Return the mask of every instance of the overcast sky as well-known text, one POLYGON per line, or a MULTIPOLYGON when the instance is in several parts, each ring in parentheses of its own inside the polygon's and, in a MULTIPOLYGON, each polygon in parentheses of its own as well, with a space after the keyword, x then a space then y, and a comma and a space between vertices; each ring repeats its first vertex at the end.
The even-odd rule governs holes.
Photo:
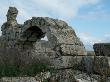
MULTIPOLYGON (((18 23, 23 23, 25 20, 30 19, 31 19, 32 16, 36 16, 51 17, 57 19, 61 19, 66 21, 69 25, 73 27, 75 30, 77 34, 86 46, 86 48, 91 47, 90 45, 93 45, 94 43, 101 42, 110 42, 110 7, 110 0, 0 0, 0 25, 1 27, 2 23, 6 21, 6 14, 9 6, 14 6, 18 8, 19 12, 17 19, 18 19, 18 23)), ((0 33, 1 35, 1 31, 0 33)))

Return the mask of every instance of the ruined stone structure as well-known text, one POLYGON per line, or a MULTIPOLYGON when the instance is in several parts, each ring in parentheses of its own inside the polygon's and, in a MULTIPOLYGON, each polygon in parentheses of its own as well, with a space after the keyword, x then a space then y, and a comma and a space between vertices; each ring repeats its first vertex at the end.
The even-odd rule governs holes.
MULTIPOLYGON (((72 80, 73 76, 72 78, 73 73, 71 73, 71 69, 68 69, 74 66, 73 65, 74 56, 82 55, 86 55, 87 54, 86 52, 83 44, 77 36, 75 32, 71 26, 70 26, 65 22, 61 20, 49 18, 50 17, 32 17, 32 19, 30 19, 24 22, 24 24, 18 24, 16 19, 18 12, 18 10, 14 7, 9 7, 9 9, 7 13, 7 22, 4 23, 1 28, 2 32, 1 40, 4 42, 5 46, 6 49, 17 50, 17 54, 18 53, 23 55, 20 55, 22 59, 22 64, 24 63, 28 64, 26 65, 30 64, 31 59, 29 59, 30 58, 35 59, 33 58, 37 58, 40 60, 38 61, 46 62, 46 61, 56 69, 66 69, 62 71, 65 73, 63 73, 59 71, 60 78, 60 82, 64 82, 64 78, 65 80, 65 82, 73 82, 72 80), (26 62, 23 62, 26 58, 27 56, 31 56, 28 58, 26 62), (45 37, 46 37, 46 41, 41 39, 45 37), (71 81, 70 79, 71 76, 71 81), (63 81, 62 79, 63 77, 63 81)), ((10 56, 11 54, 9 50, 10 56)))
POLYGON ((102 75, 104 73, 108 75, 110 75, 109 69, 110 71, 109 67, 110 69, 110 60, 109 62, 110 58, 109 60, 110 56, 110 43, 97 43, 93 45, 94 51, 96 55, 94 65, 95 63, 94 68, 95 72, 96 72, 102 75))
POLYGON ((110 43, 96 43, 96 45, 95 43, 93 47, 95 52, 97 56, 110 56, 110 43))
POLYGON ((0 82, 8 82, 6 81, 13 82, 42 82, 37 80, 43 78, 38 76, 42 75, 46 78, 49 77, 49 81, 52 82, 76 82, 76 79, 84 79, 84 82, 91 82, 91 77, 94 81, 95 82, 102 82, 102 79, 104 76, 104 80, 103 82, 110 82, 110 71, 109 57, 104 57, 110 55, 110 48, 109 44, 95 44, 94 46, 94 50, 97 56, 93 55, 87 55, 87 53, 85 49, 83 44, 77 36, 73 28, 70 26, 64 21, 47 17, 32 17, 32 19, 30 19, 24 22, 24 24, 18 24, 17 20, 16 19, 18 12, 18 10, 14 7, 9 7, 9 9, 7 13, 7 21, 3 24, 1 28, 2 32, 2 36, 0 38, 0 65, 1 63, 10 64, 15 64, 22 68, 24 67, 24 69, 30 65, 35 63, 36 64, 43 63, 47 64, 51 67, 55 68, 57 71, 56 75, 51 76, 50 72, 46 72, 39 74, 34 77, 4 77, 0 79, 0 82), (106 75, 108 79, 105 78, 106 75), (98 74, 97 76, 95 75, 98 74), (101 79, 100 81, 98 80, 101 79))
POLYGON ((60 55, 72 56, 77 55, 86 55, 86 52, 84 48, 83 44, 76 35, 74 30, 65 22, 61 20, 54 19, 46 17, 32 17, 32 19, 25 21, 23 25, 17 23, 16 17, 18 13, 18 10, 16 8, 12 7, 10 7, 7 14, 7 22, 3 24, 1 28, 2 30, 2 36, 4 40, 8 42, 7 47, 12 48, 18 48, 18 49, 22 48, 26 46, 27 47, 31 47, 31 45, 34 46, 32 49, 36 50, 35 55, 38 51, 39 52, 43 53, 42 52, 46 53, 51 52, 51 53, 55 51, 56 52, 59 52, 59 54, 57 53, 58 57, 60 55), (45 37, 45 35, 48 39, 48 41, 42 41, 41 38, 45 37), (42 47, 42 45, 43 45, 45 46, 42 47), (40 46, 41 45, 41 48, 40 46), (37 50, 38 49, 40 50, 37 50))

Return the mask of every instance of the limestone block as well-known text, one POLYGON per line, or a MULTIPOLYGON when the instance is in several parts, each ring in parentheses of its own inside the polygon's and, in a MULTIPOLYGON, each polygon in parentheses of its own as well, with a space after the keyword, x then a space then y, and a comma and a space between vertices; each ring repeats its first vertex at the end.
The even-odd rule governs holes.
POLYGON ((75 45, 69 45, 63 44, 60 46, 61 48, 62 55, 71 55, 75 56, 80 55, 86 55, 87 53, 84 48, 83 46, 75 45))
POLYGON ((110 43, 96 43, 98 44, 94 44, 93 46, 96 56, 110 56, 110 43))
POLYGON ((108 58, 104 56, 96 56, 94 59, 94 72, 98 73, 102 75, 106 74, 107 70, 108 72, 109 66, 108 58))
POLYGON ((82 56, 74 56, 76 57, 70 56, 62 56, 58 58, 56 58, 53 60, 54 66, 56 69, 69 68, 75 68, 80 66, 81 64, 82 56))
POLYGON ((89 74, 93 73, 94 69, 93 71, 94 63, 94 56, 83 56, 81 62, 81 70, 87 72, 85 73, 89 74))

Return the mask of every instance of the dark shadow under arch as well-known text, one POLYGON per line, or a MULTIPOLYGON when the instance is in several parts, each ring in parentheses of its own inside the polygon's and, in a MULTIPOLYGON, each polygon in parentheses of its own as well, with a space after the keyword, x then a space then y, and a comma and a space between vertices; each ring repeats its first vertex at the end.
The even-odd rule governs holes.
POLYGON ((23 32, 23 37, 26 38, 26 41, 30 41, 35 42, 38 40, 39 40, 44 37, 45 37, 45 33, 43 32, 42 31, 39 27, 35 26, 33 26, 29 27, 26 31, 23 32))

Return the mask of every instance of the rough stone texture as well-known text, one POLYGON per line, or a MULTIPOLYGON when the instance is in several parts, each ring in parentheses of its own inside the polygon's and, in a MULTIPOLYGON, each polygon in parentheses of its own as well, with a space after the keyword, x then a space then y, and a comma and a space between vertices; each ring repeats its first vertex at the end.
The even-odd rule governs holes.
POLYGON ((104 79, 107 78, 107 76, 110 76, 110 61, 109 61, 109 56, 110 56, 110 43, 97 43, 93 45, 94 51, 96 55, 95 59, 94 59, 94 70, 97 73, 104 76, 104 79), (105 77, 106 76, 106 77, 105 77))
POLYGON ((94 47, 95 54, 98 56, 110 56, 110 43, 96 43, 98 44, 94 44, 93 49, 94 47))
POLYGON ((75 78, 77 79, 77 82, 101 82, 97 80, 101 79, 100 78, 100 76, 98 75, 92 74, 91 76, 84 72, 77 70, 73 70, 75 78))
POLYGON ((54 67, 57 69, 64 69, 68 68, 66 69, 71 68, 75 68, 73 69, 77 68, 77 69, 81 67, 82 56, 73 56, 75 57, 71 56, 61 56, 60 58, 56 58, 54 61, 54 67))
POLYGON ((51 73, 49 72, 41 72, 41 73, 36 75, 35 78, 38 82, 39 81, 44 82, 44 80, 50 78, 51 77, 51 73))
POLYGON ((94 70, 93 71, 94 63, 94 56, 83 56, 81 62, 81 67, 82 71, 84 71, 88 74, 92 74, 94 70))
POLYGON ((107 57, 103 56, 96 56, 94 59, 94 70, 95 72, 100 74, 101 75, 105 75, 107 71, 108 69, 109 71, 109 62, 107 57))
POLYGON ((59 82, 76 82, 76 80, 74 76, 73 70, 71 69, 66 69, 64 70, 60 70, 58 74, 59 82))

